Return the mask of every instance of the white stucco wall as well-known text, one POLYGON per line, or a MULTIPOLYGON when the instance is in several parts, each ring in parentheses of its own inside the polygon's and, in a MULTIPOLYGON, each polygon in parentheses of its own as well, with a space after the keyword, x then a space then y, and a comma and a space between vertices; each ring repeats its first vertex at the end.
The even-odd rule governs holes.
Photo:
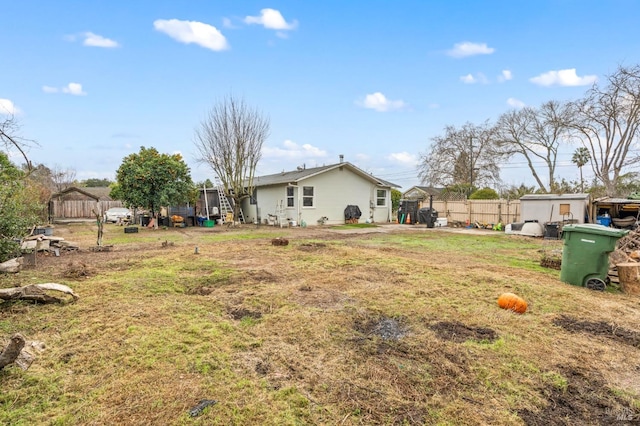
POLYGON ((246 201, 243 207, 246 219, 254 222, 259 215, 263 221, 269 214, 276 214, 277 206, 283 204, 286 218, 290 220, 295 220, 299 225, 303 220, 309 225, 317 225, 320 218, 327 217, 327 224, 344 224, 344 211, 347 205, 357 205, 362 213, 359 223, 364 223, 368 218, 372 218, 374 222, 388 222, 391 218, 391 189, 378 187, 375 183, 355 173, 347 167, 340 167, 300 181, 294 189, 294 208, 287 208, 287 185, 276 185, 257 188, 258 211, 246 201), (303 190, 305 186, 314 187, 313 207, 303 207, 303 190), (386 193, 385 206, 376 206, 376 189, 384 189, 386 193))
POLYGON ((553 222, 560 222, 567 219, 572 219, 579 223, 584 223, 585 213, 588 204, 586 200, 569 199, 533 200, 529 200, 521 199, 521 221, 536 220, 540 223, 553 222), (564 215, 560 214, 561 208, 561 204, 569 204, 571 215, 564 215))

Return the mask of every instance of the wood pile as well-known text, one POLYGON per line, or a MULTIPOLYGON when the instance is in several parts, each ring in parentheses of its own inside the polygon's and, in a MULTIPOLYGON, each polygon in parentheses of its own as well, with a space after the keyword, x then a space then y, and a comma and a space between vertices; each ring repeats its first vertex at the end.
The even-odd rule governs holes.
POLYGON ((609 255, 609 271, 608 276, 612 284, 619 286, 620 284, 618 265, 633 262, 640 263, 640 228, 630 232, 625 236, 619 239, 616 250, 609 255))

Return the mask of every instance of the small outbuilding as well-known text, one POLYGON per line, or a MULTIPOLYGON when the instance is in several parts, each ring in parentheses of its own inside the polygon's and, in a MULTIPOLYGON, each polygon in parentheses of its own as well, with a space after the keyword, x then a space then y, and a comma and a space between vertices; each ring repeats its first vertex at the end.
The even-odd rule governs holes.
POLYGON ((577 194, 527 194, 520 198, 521 218, 521 222, 529 222, 536 221, 541 224, 550 223, 589 223, 593 222, 592 214, 590 210, 590 195, 585 193, 579 193, 577 194))

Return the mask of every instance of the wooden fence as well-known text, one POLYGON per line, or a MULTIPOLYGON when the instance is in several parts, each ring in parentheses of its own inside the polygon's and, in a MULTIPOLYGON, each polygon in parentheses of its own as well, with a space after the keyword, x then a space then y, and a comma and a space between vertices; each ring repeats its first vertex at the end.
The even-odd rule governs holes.
MULTIPOLYGON (((433 207, 438 213, 438 217, 445 217, 450 221, 457 221, 467 223, 495 224, 500 222, 506 224, 520 221, 520 200, 475 200, 453 201, 437 201, 433 200, 433 207)), ((422 203, 422 207, 428 207, 428 201, 422 203)))
POLYGON ((93 200, 59 200, 55 199, 50 202, 49 210, 51 219, 83 219, 96 218, 92 211, 95 210, 103 213, 110 208, 115 207, 122 207, 122 201, 101 201, 97 202, 93 200))

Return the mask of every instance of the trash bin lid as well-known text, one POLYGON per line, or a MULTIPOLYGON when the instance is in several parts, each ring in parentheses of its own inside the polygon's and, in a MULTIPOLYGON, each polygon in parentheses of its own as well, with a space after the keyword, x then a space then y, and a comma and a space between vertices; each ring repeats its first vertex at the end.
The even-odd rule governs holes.
POLYGON ((563 233, 572 232, 579 232, 604 236, 620 238, 624 236, 629 233, 629 230, 617 229, 597 224, 575 224, 573 225, 565 225, 562 229, 563 233))

